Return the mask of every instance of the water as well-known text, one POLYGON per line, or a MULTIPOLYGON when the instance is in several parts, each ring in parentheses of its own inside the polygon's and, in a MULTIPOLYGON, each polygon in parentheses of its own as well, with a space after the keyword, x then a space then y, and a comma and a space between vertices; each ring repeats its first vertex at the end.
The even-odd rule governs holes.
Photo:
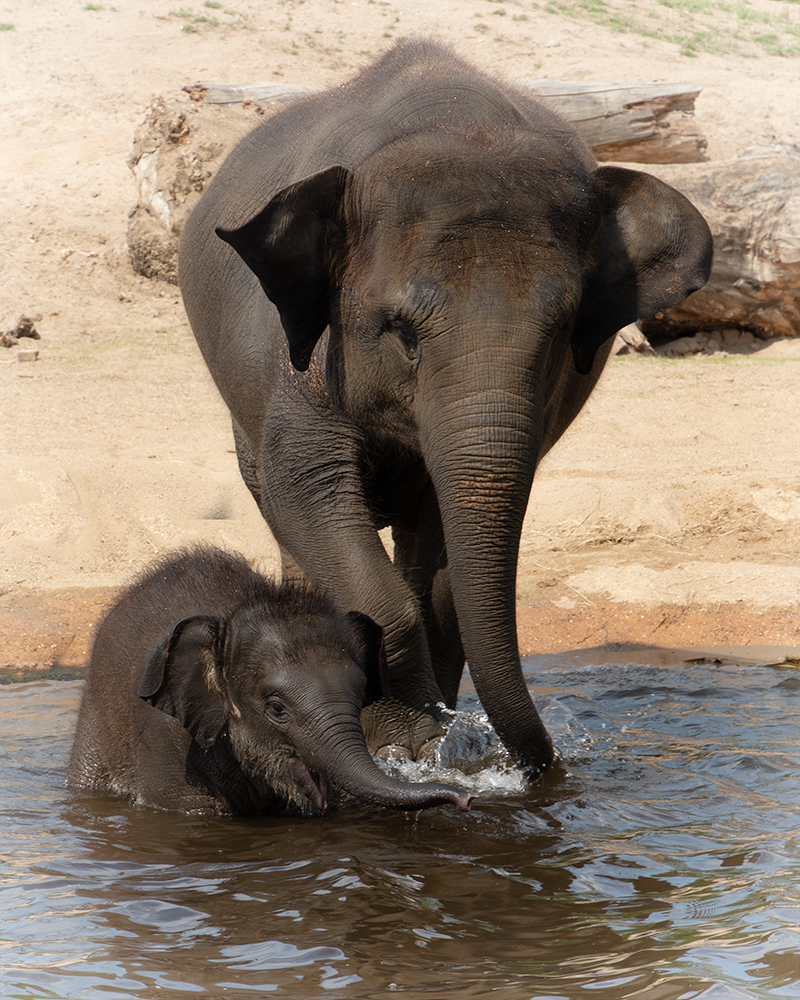
POLYGON ((800 906, 800 668, 749 664, 594 665, 565 657, 527 661, 526 670, 563 761, 534 793, 521 794, 468 687, 445 751, 446 767, 461 766, 482 795, 468 815, 443 807, 411 816, 345 802, 321 819, 233 821, 162 814, 109 798, 76 797, 64 787, 65 766, 80 693, 80 681, 45 680, 0 686, 0 949, 0 997, 99 1000, 151 997, 335 997, 379 1000, 395 996, 567 1000, 799 998, 800 906))

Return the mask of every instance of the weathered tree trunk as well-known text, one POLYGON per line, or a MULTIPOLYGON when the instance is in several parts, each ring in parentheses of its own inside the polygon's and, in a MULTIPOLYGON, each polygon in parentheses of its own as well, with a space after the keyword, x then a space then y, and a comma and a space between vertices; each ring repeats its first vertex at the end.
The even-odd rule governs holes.
MULTIPOLYGON (((708 142, 694 121, 694 102, 701 88, 691 84, 607 82, 585 83, 540 79, 516 81, 517 86, 530 91, 543 103, 573 125, 592 149, 596 159, 648 163, 696 162, 702 159, 708 142)), ((319 89, 300 85, 266 83, 244 85, 195 84, 184 88, 193 100, 220 105, 234 105, 249 101, 264 104, 290 101, 319 89)))
POLYGON ((800 143, 752 147, 731 160, 677 167, 649 166, 647 170, 681 191, 705 215, 714 236, 714 263, 709 283, 682 303, 645 320, 640 326, 652 343, 659 343, 698 329, 743 328, 765 338, 800 334, 800 143))
POLYGON ((694 102, 701 88, 690 84, 671 84, 608 82, 578 83, 554 80, 531 80, 518 82, 531 89, 541 102, 556 112, 576 129, 591 148, 597 160, 648 163, 688 163, 702 160, 708 142, 694 120, 694 102))
POLYGON ((263 119, 264 111, 257 105, 234 108, 223 108, 205 104, 168 105, 161 97, 152 104, 143 123, 137 129, 128 163, 136 181, 138 202, 130 213, 127 237, 132 266, 136 272, 148 277, 177 283, 177 254, 180 237, 185 223, 212 177, 234 145, 263 119))

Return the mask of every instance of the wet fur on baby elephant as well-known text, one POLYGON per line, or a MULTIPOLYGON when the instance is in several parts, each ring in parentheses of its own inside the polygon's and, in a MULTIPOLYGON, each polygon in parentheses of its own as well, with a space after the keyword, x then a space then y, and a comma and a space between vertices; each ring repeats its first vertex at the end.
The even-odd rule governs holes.
POLYGON ((684 299, 707 282, 712 254, 711 234, 701 215, 680 193, 647 174, 596 163, 578 133, 530 95, 471 66, 444 46, 417 40, 396 45, 351 81, 292 103, 258 127, 231 152, 185 226, 180 249, 180 284, 191 325, 207 365, 230 411, 241 473, 280 546, 285 574, 302 576, 384 627, 389 695, 366 710, 362 719, 370 747, 399 742, 417 757, 442 732, 440 702, 454 709, 465 659, 487 716, 518 765, 534 780, 554 759, 551 742, 531 698, 521 669, 516 630, 516 574, 521 531, 536 466, 579 412, 600 376, 617 329, 684 299), (377 531, 392 527, 391 559, 377 531))
POLYGON ((328 600, 296 584, 279 585, 254 571, 243 558, 212 548, 200 548, 161 559, 123 592, 98 629, 83 693, 68 775, 71 788, 124 795, 144 804, 190 812, 243 815, 295 812, 310 814, 327 809, 330 783, 369 802, 409 810, 449 802, 467 810, 472 797, 456 788, 434 783, 410 784, 383 774, 368 752, 359 718, 363 707, 381 696, 385 661, 380 627, 362 613, 340 611, 328 600))

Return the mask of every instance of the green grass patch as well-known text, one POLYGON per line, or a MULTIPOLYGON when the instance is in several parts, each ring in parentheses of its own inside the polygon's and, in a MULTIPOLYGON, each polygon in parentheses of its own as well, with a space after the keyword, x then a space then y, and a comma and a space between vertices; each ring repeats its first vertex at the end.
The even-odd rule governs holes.
POLYGON ((234 9, 228 8, 222 9, 222 3, 217 0, 204 0, 203 7, 199 12, 189 8, 183 8, 169 12, 169 16, 181 19, 184 23, 181 30, 188 33, 194 33, 223 26, 228 27, 241 27, 245 18, 234 9), (220 16, 208 12, 219 11, 220 16))
POLYGON ((800 52, 800 0, 771 0, 767 7, 764 0, 658 0, 658 8, 642 14, 634 0, 548 0, 543 7, 547 12, 591 21, 622 33, 636 34, 675 44, 683 55, 691 57, 703 52, 753 57, 765 54, 792 58, 800 52))

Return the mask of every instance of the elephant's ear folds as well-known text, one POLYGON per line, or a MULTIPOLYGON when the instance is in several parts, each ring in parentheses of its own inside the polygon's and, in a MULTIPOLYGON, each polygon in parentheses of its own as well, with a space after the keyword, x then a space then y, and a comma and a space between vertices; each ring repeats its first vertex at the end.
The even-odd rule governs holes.
POLYGON ((349 171, 341 166, 333 166, 286 188, 273 197, 259 214, 240 228, 232 230, 216 229, 217 234, 234 248, 259 279, 266 294, 278 309, 287 338, 292 364, 300 371, 307 370, 313 350, 329 321, 329 304, 335 243, 341 243, 343 235, 342 196, 349 171))
POLYGON ((202 748, 207 749, 215 742, 226 722, 226 702, 221 686, 222 651, 226 621, 214 616, 197 616, 180 621, 171 632, 161 640, 153 652, 144 672, 137 693, 139 697, 166 714, 175 717, 202 748))
POLYGON ((712 264, 712 238, 704 218, 686 198, 670 186, 645 173, 614 167, 599 167, 592 177, 603 217, 603 232, 597 269, 584 291, 573 338, 573 355, 578 372, 588 374, 599 346, 624 326, 680 302, 707 282, 712 264))
POLYGON ((383 635, 383 629, 368 616, 358 612, 350 612, 346 615, 355 633, 358 646, 356 658, 367 676, 363 708, 381 699, 388 691, 388 670, 383 635))

